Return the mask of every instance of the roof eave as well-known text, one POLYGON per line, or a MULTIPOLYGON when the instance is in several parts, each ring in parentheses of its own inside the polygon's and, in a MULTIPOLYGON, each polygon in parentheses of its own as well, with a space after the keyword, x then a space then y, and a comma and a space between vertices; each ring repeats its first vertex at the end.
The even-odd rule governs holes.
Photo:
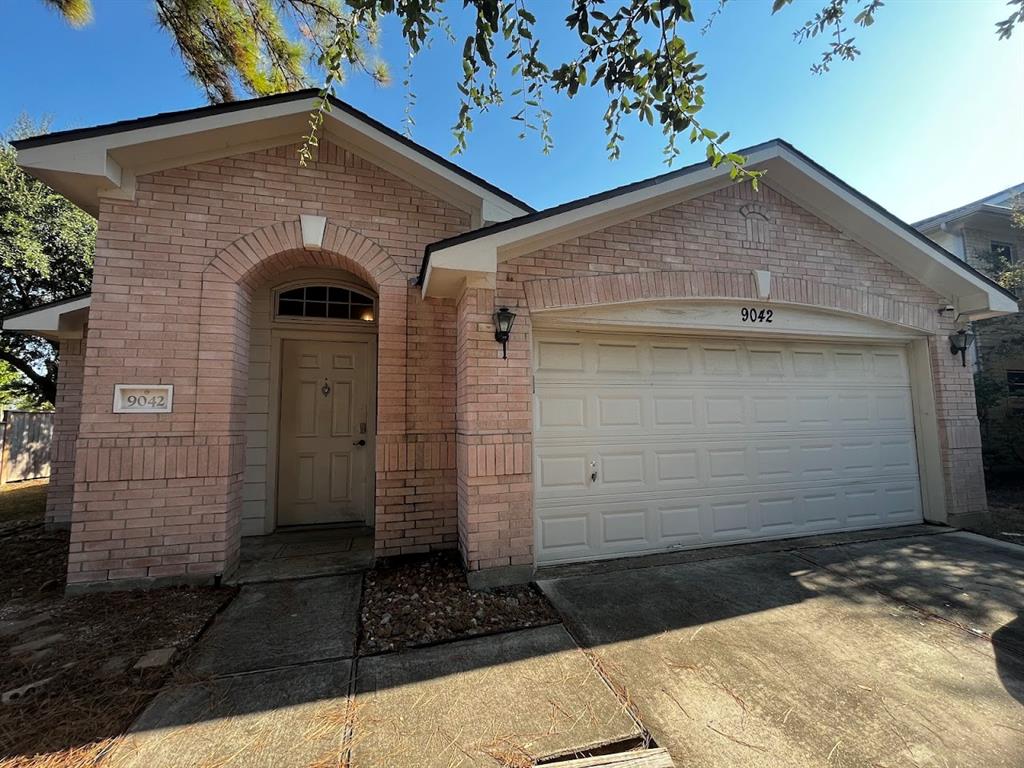
MULTIPOLYGON (((1005 314, 1016 311, 1016 297, 936 244, 782 140, 775 140, 742 151, 751 167, 767 169, 766 181, 780 192, 891 262, 941 295, 962 301, 967 318, 984 313, 1005 314)), ((432 271, 465 269, 483 274, 489 264, 520 254, 524 242, 531 247, 543 240, 543 234, 566 239, 579 236, 589 223, 591 231, 608 226, 621 216, 654 204, 663 206, 676 203, 728 183, 728 169, 703 163, 645 182, 641 182, 435 243, 426 249, 420 273, 423 295, 435 295, 429 280, 432 271), (575 222, 583 225, 574 229, 569 225, 575 222)))
POLYGON ((27 335, 39 336, 55 341, 78 338, 83 336, 91 303, 91 292, 81 295, 47 303, 39 306, 6 315, 0 319, 0 328, 6 331, 27 335))
MULTIPOLYGON (((165 114, 15 141, 19 164, 95 216, 101 196, 132 197, 136 175, 295 142, 307 131, 306 122, 317 91, 305 91, 165 114)), ((414 176, 431 175, 435 190, 447 191, 456 204, 466 205, 467 196, 474 199, 473 207, 482 214, 502 219, 531 212, 531 206, 333 97, 323 130, 365 146, 372 143, 392 172, 418 168, 414 176)))

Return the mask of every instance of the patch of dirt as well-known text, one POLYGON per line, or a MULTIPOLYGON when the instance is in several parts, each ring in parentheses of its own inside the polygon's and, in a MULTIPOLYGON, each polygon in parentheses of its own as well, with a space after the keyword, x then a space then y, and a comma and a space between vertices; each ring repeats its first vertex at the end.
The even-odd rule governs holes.
POLYGON ((988 529, 980 532, 990 536, 1018 544, 1024 545, 1024 486, 996 485, 988 489, 989 509, 991 513, 991 523, 988 529))
POLYGON ((359 655, 366 655, 503 631, 546 625, 558 622, 558 616, 541 592, 528 585, 476 592, 468 587, 465 572, 453 553, 437 553, 426 557, 390 566, 379 566, 365 574, 359 645, 359 655))
POLYGON ((171 672, 172 665, 143 671, 131 669, 148 651, 172 646, 178 649, 175 660, 182 658, 215 613, 233 594, 233 590, 208 588, 174 588, 127 592, 96 593, 63 598, 67 533, 46 531, 41 521, 42 510, 37 505, 37 512, 21 514, 0 527, 0 695, 35 683, 35 689, 22 694, 12 703, 0 704, 0 768, 75 768, 96 765, 105 743, 121 735, 171 672))

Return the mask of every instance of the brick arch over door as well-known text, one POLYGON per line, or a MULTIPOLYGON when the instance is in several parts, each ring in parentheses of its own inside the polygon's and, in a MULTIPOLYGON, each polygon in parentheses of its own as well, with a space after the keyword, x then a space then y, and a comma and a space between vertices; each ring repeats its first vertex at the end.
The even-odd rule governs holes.
MULTIPOLYGON (((366 281, 378 294, 379 369, 402 373, 405 363, 405 323, 408 288, 400 268, 388 253, 364 235, 328 222, 320 250, 306 249, 302 240, 300 223, 297 219, 291 222, 278 223, 245 235, 220 252, 203 272, 199 346, 200 366, 197 377, 196 430, 224 434, 240 434, 244 425, 245 380, 247 365, 249 306, 251 289, 293 268, 305 266, 334 267, 351 273, 366 281)), ((378 431, 385 433, 405 430, 405 415, 401 408, 389 408, 387 414, 379 414, 378 431)), ((395 379, 404 383, 402 375, 395 379)))
MULTIPOLYGON (((244 236, 220 252, 203 270, 195 419, 195 432, 209 436, 211 442, 230 444, 230 468, 224 493, 228 496, 229 519, 226 534, 230 549, 237 551, 244 466, 244 433, 247 391, 251 290, 299 267, 332 267, 354 274, 370 285, 378 294, 378 436, 404 433, 406 424, 405 390, 406 344, 406 313, 409 289, 398 265, 382 247, 360 233, 328 223, 320 250, 310 250, 303 245, 300 223, 296 221, 274 224, 244 236), (387 387, 386 397, 380 394, 381 387, 387 387)), ((377 474, 380 481, 381 463, 377 461, 377 474)))
MULTIPOLYGON (((759 300, 752 272, 704 272, 650 271, 633 273, 533 280, 524 284, 527 307, 532 311, 547 310, 664 299, 742 299, 759 300)), ((929 333, 938 332, 937 312, 931 307, 907 303, 863 290, 835 285, 811 278, 797 278, 772 275, 770 301, 792 304, 856 315, 929 333)))

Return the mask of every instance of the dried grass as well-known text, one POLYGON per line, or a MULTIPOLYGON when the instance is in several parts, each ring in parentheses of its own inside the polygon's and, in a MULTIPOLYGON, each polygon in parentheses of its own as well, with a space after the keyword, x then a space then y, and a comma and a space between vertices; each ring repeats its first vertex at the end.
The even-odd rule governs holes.
MULTIPOLYGON (((36 518, 25 517, 13 527, 0 529, 0 618, 10 622, 42 617, 35 626, 0 637, 0 680, 4 691, 50 677, 51 681, 30 698, 0 708, 0 766, 4 768, 73 768, 93 766, 159 689, 167 675, 167 670, 134 671, 130 668, 146 651, 174 645, 181 656, 232 592, 225 589, 163 589, 146 591, 97 593, 68 598, 61 597, 67 546, 67 535, 43 530, 40 505, 36 504, 36 518), (23 642, 54 634, 65 635, 47 654, 11 656, 10 648, 23 642)), ((0 498, 9 503, 8 490, 0 498)))

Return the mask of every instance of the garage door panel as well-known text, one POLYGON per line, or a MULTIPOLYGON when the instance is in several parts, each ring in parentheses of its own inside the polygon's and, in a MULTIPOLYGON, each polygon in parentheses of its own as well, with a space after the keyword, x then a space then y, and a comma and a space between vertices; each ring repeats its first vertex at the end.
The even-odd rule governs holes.
POLYGON ((643 427, 646 421, 643 412, 643 402, 639 396, 619 394, 599 394, 596 399, 598 420, 595 426, 600 429, 631 427, 643 427))
POLYGON ((753 529, 752 500, 723 500, 710 502, 709 507, 711 514, 711 520, 712 534, 715 539, 748 538, 753 529))
POLYGON ((613 373, 617 374, 626 373, 641 374, 640 352, 639 345, 634 343, 627 344, 600 343, 596 344, 597 357, 597 373, 613 373))
POLYGON ((674 377, 683 374, 693 374, 692 352, 689 345, 674 345, 666 343, 653 343, 651 347, 651 373, 654 378, 669 376, 674 377))
POLYGON ((701 526, 701 504, 677 503, 664 503, 655 505, 660 540, 670 546, 689 545, 699 544, 703 540, 701 526))
POLYGON ((653 413, 654 421, 651 426, 656 429, 672 429, 681 426, 692 426, 696 425, 695 416, 695 396, 679 394, 660 395, 654 392, 651 396, 653 403, 653 413))
POLYGON ((554 493, 574 493, 587 487, 589 479, 588 464, 590 454, 574 452, 566 454, 539 455, 536 463, 537 471, 538 494, 542 495, 554 493))
POLYGON ((798 437, 746 439, 741 437, 705 438, 696 446, 682 434, 670 437, 660 436, 644 440, 615 441, 591 446, 584 452, 577 444, 546 444, 537 446, 535 492, 538 502, 574 497, 583 489, 589 498, 632 493, 731 488, 739 484, 763 489, 794 484, 813 486, 866 479, 904 479, 917 477, 916 450, 912 435, 856 439, 798 437), (596 471, 596 480, 589 476, 596 471))
POLYGON ((837 431, 876 433, 881 430, 913 431, 913 405, 906 388, 893 390, 877 387, 870 390, 806 388, 781 383, 770 389, 748 385, 710 383, 688 386, 649 384, 645 386, 595 384, 587 388, 563 385, 537 385, 535 431, 541 441, 561 436, 585 437, 593 434, 626 436, 685 430, 686 434, 712 436, 729 432, 755 436, 790 432, 831 434, 837 431))
POLYGON ((603 530, 602 542, 609 545, 614 545, 630 543, 646 546, 648 538, 647 523, 647 511, 641 508, 627 511, 615 511, 604 514, 601 519, 603 530))
POLYGON ((553 563, 739 542, 909 523, 921 519, 915 482, 899 482, 878 487, 859 485, 832 488, 740 493, 732 492, 694 498, 635 499, 630 502, 600 501, 584 505, 574 504, 546 509, 538 524, 538 549, 544 552, 544 562, 553 563))
POLYGON ((540 339, 535 348, 535 488, 538 562, 555 562, 920 521, 921 506, 907 362, 902 349, 867 345, 687 339, 597 334, 566 335, 540 339))
POLYGON ((576 341, 546 341, 542 340, 537 343, 536 367, 538 371, 563 373, 568 372, 584 372, 584 346, 582 342, 576 341))
POLYGON ((899 385, 910 384, 905 351, 900 348, 850 344, 838 345, 797 343, 737 342, 656 338, 625 340, 626 336, 593 334, 589 339, 539 339, 535 346, 534 370, 539 382, 579 381, 578 373, 592 374, 595 379, 635 380, 640 377, 654 380, 677 377, 683 374, 714 379, 737 377, 753 381, 774 381, 781 377, 795 382, 822 380, 841 382, 852 380, 899 385))
POLYGON ((802 502, 796 494, 783 494, 781 495, 769 495, 758 500, 761 531, 769 535, 781 535, 799 530, 804 523, 803 506, 802 502))
POLYGON ((554 515, 541 520, 539 524, 539 542, 542 549, 551 554, 552 559, 569 560, 588 553, 591 548, 588 538, 588 515, 580 509, 566 514, 554 515))

